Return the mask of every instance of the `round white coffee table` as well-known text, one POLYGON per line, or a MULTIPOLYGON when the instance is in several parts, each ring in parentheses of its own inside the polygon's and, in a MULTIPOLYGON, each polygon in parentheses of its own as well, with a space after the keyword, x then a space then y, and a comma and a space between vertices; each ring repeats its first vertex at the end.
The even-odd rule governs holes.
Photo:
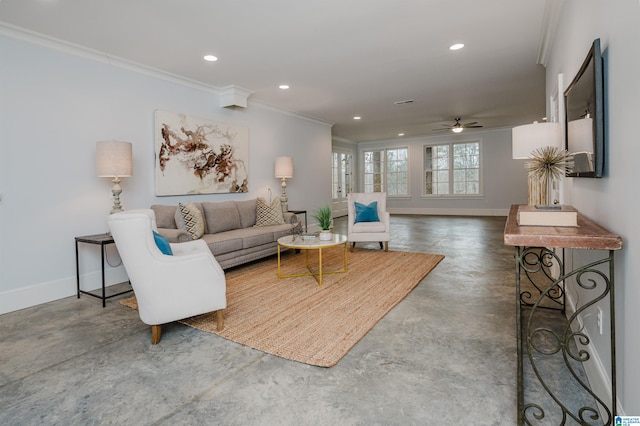
POLYGON ((304 239, 301 237, 292 235, 281 237, 277 240, 278 246, 277 254, 278 256, 278 278, 287 278, 303 276, 313 276, 321 287, 322 283, 322 278, 324 274, 344 273, 348 271, 348 263, 347 236, 339 234, 333 234, 332 239, 325 241, 318 238, 304 239), (291 274, 285 275, 281 274, 281 247, 296 249, 305 251, 305 265, 308 271, 303 273, 291 274), (343 245, 344 255, 344 260, 343 269, 339 270, 323 271, 323 263, 322 250, 326 248, 338 247, 343 245), (309 265, 309 250, 318 250, 318 271, 313 271, 309 265))

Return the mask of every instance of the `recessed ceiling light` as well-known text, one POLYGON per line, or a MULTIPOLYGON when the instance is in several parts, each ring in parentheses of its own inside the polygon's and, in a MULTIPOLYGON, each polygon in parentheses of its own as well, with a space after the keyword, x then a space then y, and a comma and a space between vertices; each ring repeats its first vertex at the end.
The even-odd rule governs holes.
POLYGON ((448 48, 451 50, 458 50, 463 48, 464 46, 465 45, 461 43, 457 43, 452 45, 448 48))
POLYGON ((400 137, 406 135, 403 133, 398 133, 398 137, 399 135, 400 137))
POLYGON ((290 88, 290 86, 285 84, 281 84, 280 86, 279 84, 279 88, 283 90, 286 90, 290 88))
POLYGON ((206 55, 202 58, 205 60, 210 62, 214 62, 218 60, 218 58, 216 56, 212 55, 206 55))
POLYGON ((353 119, 356 120, 360 120, 361 118, 361 116, 354 116, 353 119))

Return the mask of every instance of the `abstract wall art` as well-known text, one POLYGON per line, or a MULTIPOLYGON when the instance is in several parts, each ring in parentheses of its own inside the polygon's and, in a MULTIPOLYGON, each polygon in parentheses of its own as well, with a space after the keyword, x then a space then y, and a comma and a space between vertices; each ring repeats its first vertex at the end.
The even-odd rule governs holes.
POLYGON ((234 125, 226 124, 166 111, 155 110, 155 187, 157 196, 248 192, 248 128, 234 125))

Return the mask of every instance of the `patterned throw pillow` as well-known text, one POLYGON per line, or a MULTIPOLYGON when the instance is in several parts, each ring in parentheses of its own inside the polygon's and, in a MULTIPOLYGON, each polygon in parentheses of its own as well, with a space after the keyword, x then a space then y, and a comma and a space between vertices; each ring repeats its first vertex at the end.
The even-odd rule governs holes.
POLYGON ((256 204, 256 222, 255 226, 260 226, 258 227, 284 224, 283 216, 280 198, 276 197, 270 205, 262 198, 258 196, 256 204))
POLYGON ((204 233, 204 220, 202 214, 198 208, 190 201, 186 205, 182 203, 178 203, 178 208, 182 221, 178 224, 180 228, 186 231, 193 240, 199 239, 204 233))

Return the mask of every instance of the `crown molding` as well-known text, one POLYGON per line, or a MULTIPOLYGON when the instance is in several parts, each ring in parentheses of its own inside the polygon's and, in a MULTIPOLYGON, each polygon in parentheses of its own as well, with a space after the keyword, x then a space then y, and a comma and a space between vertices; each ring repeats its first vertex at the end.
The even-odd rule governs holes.
POLYGON ((537 64, 540 64, 546 67, 550 50, 554 43, 556 33, 561 10, 565 0, 545 0, 544 11, 537 56, 537 64))
POLYGON ((61 52, 124 69, 185 86, 205 91, 219 96, 221 92, 220 88, 193 80, 151 67, 147 66, 80 45, 55 38, 23 28, 0 22, 0 34, 12 38, 61 52))
MULTIPOLYGON (((110 55, 106 53, 80 45, 55 38, 20 27, 0 22, 0 35, 19 40, 90 60, 99 62, 170 82, 210 93, 220 97, 228 94, 230 90, 235 90, 235 94, 248 97, 253 93, 248 89, 232 85, 226 86, 221 88, 203 83, 131 61, 110 55)), ((329 122, 252 100, 251 105, 319 124, 331 127, 335 124, 329 122)))

